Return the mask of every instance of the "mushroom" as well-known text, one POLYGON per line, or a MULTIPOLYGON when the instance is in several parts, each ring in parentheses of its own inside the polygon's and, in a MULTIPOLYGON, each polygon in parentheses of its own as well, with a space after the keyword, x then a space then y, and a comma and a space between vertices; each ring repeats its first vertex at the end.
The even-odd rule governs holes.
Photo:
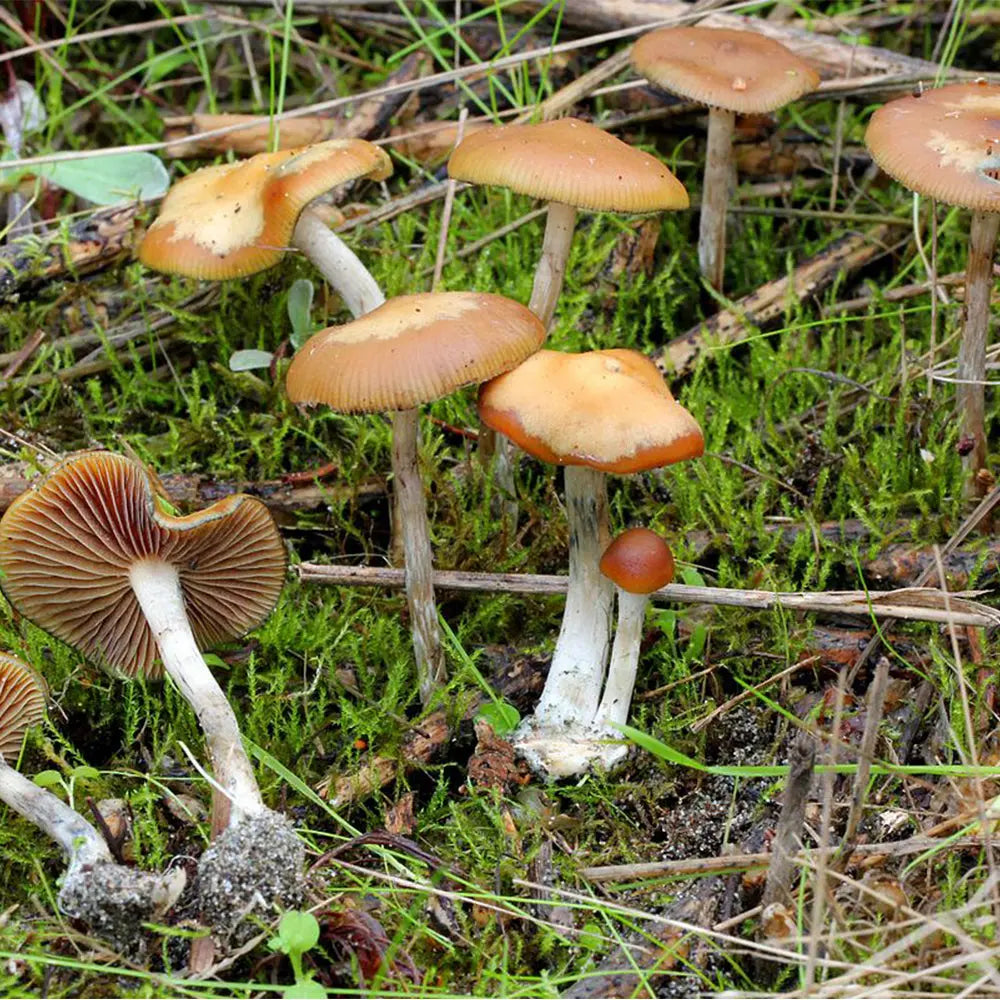
MULTIPOLYGON (((609 212, 646 213, 687 208, 689 203, 686 190, 662 161, 627 144, 599 128, 573 117, 543 123, 487 127, 470 134, 457 146, 448 163, 449 176, 476 184, 497 185, 547 201, 546 225, 529 306, 549 329, 563 284, 578 209, 609 212)), ((496 482, 503 492, 514 497, 513 459, 506 444, 484 431, 479 444, 484 454, 493 453, 496 482)), ((516 505, 507 505, 506 521, 516 523, 516 505)))
POLYGON ((278 598, 285 574, 286 552, 270 515, 261 502, 245 495, 230 496, 201 511, 180 518, 167 511, 161 485, 139 461, 106 452, 85 452, 65 459, 10 506, 0 522, 0 583, 12 607, 110 672, 125 677, 160 675, 156 657, 194 710, 204 733, 216 783, 230 801, 229 827, 202 858, 198 883, 206 883, 214 865, 222 865, 230 882, 239 880, 230 870, 243 858, 245 907, 230 909, 231 899, 216 908, 203 889, 202 909, 224 936, 256 906, 294 905, 301 896, 303 846, 285 819, 265 807, 232 708, 201 655, 199 648, 236 638, 264 621, 278 598))
POLYGON ((875 111, 866 130, 865 142, 879 167, 910 190, 971 211, 965 285, 965 321, 957 362, 957 395, 963 434, 974 442, 965 464, 973 478, 986 464, 987 447, 984 422, 984 390, 993 258, 1000 221, 1000 85, 978 82, 949 85, 893 100, 875 111))
POLYGON ((286 376, 286 390, 291 401, 308 405, 323 404, 342 412, 393 411, 393 464, 396 510, 404 545, 407 595, 421 699, 425 704, 446 677, 432 583, 432 559, 425 499, 417 458, 418 428, 416 407, 442 397, 469 383, 481 382, 515 366, 539 347, 546 333, 538 318, 523 305, 498 295, 466 292, 416 294, 394 298, 354 322, 317 332, 296 354, 286 376))
POLYGON ((520 725, 514 743, 535 770, 551 777, 567 776, 585 770, 586 762, 578 747, 595 722, 607 656, 611 622, 611 583, 600 574, 599 561, 608 543, 605 473, 625 474, 649 470, 703 454, 703 434, 691 414, 675 401, 654 363, 634 350, 612 349, 572 355, 543 349, 511 371, 482 385, 479 395, 480 418, 537 459, 565 466, 565 495, 569 533, 569 577, 565 611, 545 686, 533 716, 520 725))
POLYGON ((813 68, 777 41, 749 31, 695 27, 661 28, 643 36, 633 46, 631 58, 634 68, 654 84, 686 98, 706 104, 709 108, 706 157, 700 212, 698 253, 701 273, 712 287, 721 291, 724 281, 726 211, 735 174, 732 148, 735 114, 759 114, 774 111, 816 88, 821 80, 813 68))
MULTIPOLYGON (((599 736, 618 737, 627 719, 636 676, 646 607, 651 593, 670 583, 674 577, 674 560, 670 548, 660 536, 647 528, 635 527, 622 532, 611 543, 602 555, 599 565, 601 573, 616 585, 618 621, 613 642, 607 680, 595 717, 595 728, 599 736)), ((606 747, 600 754, 601 764, 608 769, 624 756, 627 750, 623 745, 606 747)))
POLYGON ((356 316, 382 303, 382 294, 369 272, 351 250, 308 205, 314 199, 334 187, 360 178, 383 179, 392 173, 391 161, 381 148, 361 139, 334 139, 308 146, 257 155, 243 161, 198 169, 172 186, 163 200, 160 213, 138 246, 138 258, 151 269, 203 279, 221 280, 250 275, 275 265, 289 245, 303 251, 356 316))
POLYGON ((141 957, 144 947, 141 923, 158 919, 176 902, 186 883, 185 872, 179 868, 165 874, 139 871, 115 863, 102 836, 87 820, 59 798, 19 773, 6 761, 16 757, 28 729, 43 721, 48 690, 42 677, 24 661, 0 651, 0 800, 48 834, 60 847, 69 861, 57 899, 61 912, 82 921, 117 950, 131 957, 141 957))

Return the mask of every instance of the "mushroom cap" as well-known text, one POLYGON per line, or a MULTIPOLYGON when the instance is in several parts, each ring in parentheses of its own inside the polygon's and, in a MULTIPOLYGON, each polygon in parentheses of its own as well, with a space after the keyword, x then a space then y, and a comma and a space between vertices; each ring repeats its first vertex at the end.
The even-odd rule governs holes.
POLYGON ((467 384, 481 382, 510 369, 537 350, 545 338, 545 328, 536 315, 523 305, 501 295, 470 292, 420 293, 396 297, 350 323, 317 332, 298 350, 286 375, 286 391, 292 402, 308 404, 323 403, 340 412, 375 412, 406 409, 438 399, 467 384))
POLYGON ((774 111, 816 88, 821 79, 811 66, 777 41, 752 31, 698 27, 661 28, 642 36, 633 47, 631 59, 636 70, 657 86, 700 103, 745 114, 774 111))
POLYGON ((260 501, 245 495, 233 495, 186 517, 167 513, 159 484, 141 462, 109 452, 85 452, 65 459, 11 505, 0 522, 0 584, 10 603, 28 618, 110 672, 130 677, 140 674, 160 676, 156 644, 130 584, 130 567, 139 560, 161 560, 176 567, 194 637, 201 648, 234 639, 264 621, 276 602, 285 576, 286 552, 270 514, 260 501))
POLYGON ((1000 85, 979 82, 949 85, 893 100, 874 111, 866 131, 865 142, 878 165, 888 174, 911 190, 949 204, 987 212, 1000 212, 1000 85))
POLYGON ((675 568, 673 554, 666 542, 656 533, 646 527, 635 527, 622 532, 609 545, 601 557, 599 564, 600 571, 621 589, 633 594, 649 594, 673 581, 675 568))
POLYGON ((476 132, 461 141, 448 161, 449 176, 476 184, 503 186, 519 193, 588 210, 642 213, 688 208, 689 200, 685 189, 662 161, 579 119, 567 118, 535 124, 492 126, 476 132))
POLYGON ((391 161, 381 148, 361 139, 333 139, 318 144, 253 156, 248 160, 198 169, 172 186, 163 201, 159 214, 137 248, 141 263, 155 270, 203 279, 219 280, 250 275, 276 264, 287 248, 301 212, 309 202, 334 187, 366 176, 379 181, 392 173, 391 161))
POLYGON ((552 464, 589 466, 601 471, 620 474, 643 471, 701 455, 705 446, 701 429, 688 411, 676 402, 655 364, 639 352, 621 348, 571 354, 542 349, 511 371, 482 385, 479 395, 479 413, 483 421, 535 457, 552 464))
POLYGON ((41 722, 44 717, 48 688, 42 676, 24 661, 7 653, 0 652, 0 758, 10 758, 17 755, 27 730, 41 722))

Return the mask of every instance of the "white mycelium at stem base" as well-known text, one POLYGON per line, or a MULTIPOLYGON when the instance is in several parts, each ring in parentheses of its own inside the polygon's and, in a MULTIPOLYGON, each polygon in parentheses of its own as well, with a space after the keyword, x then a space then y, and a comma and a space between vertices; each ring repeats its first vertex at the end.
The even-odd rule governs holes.
POLYGON ((605 474, 584 466, 567 466, 565 470, 565 491, 569 532, 569 577, 565 611, 547 680, 533 718, 532 731, 553 730, 590 725, 598 705, 610 638, 613 585, 599 571, 599 560, 608 543, 606 480, 605 474))
POLYGON ((368 270, 346 243, 311 209, 307 208, 301 214, 293 232, 292 245, 301 251, 317 268, 324 278, 341 297, 349 310, 355 318, 376 308, 385 301, 383 293, 368 270))
POLYGON ((215 779, 231 800, 231 825, 263 811, 264 807, 250 761, 243 746, 236 717, 224 693, 205 662, 194 639, 186 612, 178 574, 174 566, 156 558, 137 561, 129 572, 132 588, 145 616, 158 647, 164 668, 196 713, 206 739, 215 779))

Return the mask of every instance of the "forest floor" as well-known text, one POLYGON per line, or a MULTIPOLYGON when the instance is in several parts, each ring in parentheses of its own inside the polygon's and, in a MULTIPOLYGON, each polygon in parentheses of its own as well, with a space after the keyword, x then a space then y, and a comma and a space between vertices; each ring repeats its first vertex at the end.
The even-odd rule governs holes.
MULTIPOLYGON (((389 419, 296 409, 282 391, 291 330, 287 292, 298 279, 316 285, 309 320, 316 330, 349 318, 306 260, 293 254, 261 275, 217 284, 152 274, 132 253, 156 203, 99 211, 40 179, 24 186, 32 235, 6 239, 0 255, 0 510, 64 454, 91 447, 131 452, 152 466, 182 510, 245 488, 269 504, 292 556, 286 589, 264 626, 209 657, 236 709, 268 804, 292 818, 309 851, 308 901, 321 939, 293 965, 272 926, 194 975, 186 967, 196 921, 167 913, 140 963, 113 953, 57 912, 60 852, 9 810, 0 824, 0 993, 6 996, 243 997, 298 994, 538 997, 787 993, 791 996, 1000 996, 1000 884, 985 811, 996 794, 1000 737, 993 642, 988 630, 946 623, 742 607, 658 603, 648 614, 631 720, 636 744, 619 770, 545 785, 515 764, 501 724, 530 712, 543 683, 563 607, 561 595, 439 590, 450 679, 426 707, 418 696, 405 599, 399 589, 314 583, 301 566, 391 564, 389 419), (784 891, 760 906, 790 763, 816 754, 784 891), (232 371, 232 354, 279 351, 271 367, 232 371)), ((961 320, 968 213, 913 196, 873 168, 861 136, 873 108, 914 88, 998 65, 1000 20, 987 4, 827 2, 739 7, 817 61, 823 87, 775 115, 741 120, 724 294, 709 293, 698 276, 696 210, 640 218, 582 214, 548 346, 567 351, 628 346, 660 359, 673 392, 705 430, 704 458, 609 481, 612 526, 649 525, 671 542, 683 584, 780 592, 884 591, 921 584, 987 592, 996 584, 992 480, 980 483, 988 503, 968 498, 951 378, 961 320)), ((195 113, 315 111, 333 130, 384 144, 395 173, 336 193, 341 231, 389 296, 431 289, 493 291, 527 303, 544 223, 531 200, 493 188, 448 189, 444 167, 458 119, 506 121, 539 108, 589 119, 664 160, 698 200, 705 141, 705 111, 647 87, 617 55, 651 18, 675 16, 683 3, 490 4, 90 2, 45 0, 0 11, 3 67, 38 94, 48 120, 23 136, 22 156, 138 145, 161 157, 175 179, 221 155, 210 148, 163 146, 169 130, 200 131, 195 113)), ((0 601, 0 647, 38 666, 52 689, 48 723, 30 735, 19 763, 85 811, 98 805, 125 824, 122 857, 148 870, 193 863, 209 843, 210 788, 196 765, 204 747, 193 713, 170 685, 108 678, 0 601)), ((521 515, 514 535, 491 512, 492 486, 477 456, 475 392, 469 388, 423 409, 421 456, 439 570, 565 574, 568 537, 560 472, 522 455, 516 471, 521 515)))

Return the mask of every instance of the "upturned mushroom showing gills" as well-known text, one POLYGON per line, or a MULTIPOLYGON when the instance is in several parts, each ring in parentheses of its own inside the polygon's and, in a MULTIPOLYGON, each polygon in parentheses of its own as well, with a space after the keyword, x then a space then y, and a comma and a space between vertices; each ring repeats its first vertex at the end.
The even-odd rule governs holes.
POLYGON ((318 268, 328 283, 339 293, 354 316, 370 310, 383 300, 373 278, 346 244, 307 205, 332 188, 362 178, 381 180, 392 174, 391 161, 382 149, 361 139, 334 139, 308 146, 257 155, 240 162, 200 168, 173 185, 165 197, 159 214, 139 245, 138 258, 151 269, 203 279, 220 280, 250 275, 275 265, 290 246, 301 251, 318 268))
POLYGON ((688 208, 688 193, 663 162, 586 122, 572 118, 534 124, 487 127, 473 133, 458 145, 447 164, 450 177, 482 185, 497 185, 547 202, 547 219, 541 255, 536 271, 529 307, 549 328, 563 283, 578 209, 597 212, 648 213, 688 208))
POLYGON ((634 45, 631 58, 634 68, 656 86, 709 106, 705 171, 700 209, 698 254, 701 272, 713 289, 722 290, 725 258, 725 219, 735 173, 732 149, 735 113, 757 114, 775 111, 818 87, 820 80, 814 69, 780 43, 751 31, 697 27, 661 28, 641 37, 634 45))
POLYGON ((600 572, 599 561, 608 543, 606 473, 624 474, 642 472, 702 455, 703 435, 692 415, 675 401, 654 363, 632 350, 614 349, 575 354, 541 350, 515 369, 481 386, 478 407, 482 420, 539 460, 565 466, 565 498, 569 531, 569 580, 564 615, 545 686, 533 716, 523 722, 515 736, 515 745, 535 770, 550 777, 565 777, 585 770, 593 756, 587 742, 597 715, 610 638, 612 585, 600 572))
POLYGON ((297 352, 287 373, 286 390, 291 401, 307 405, 323 404, 343 413, 394 411, 392 461, 396 507, 404 548, 406 589, 421 699, 425 704, 445 678, 432 579, 432 554, 423 485, 418 464, 417 406, 446 396, 465 385, 481 382, 511 368, 539 349, 546 332, 537 317, 525 306, 499 295, 465 292, 447 292, 400 296, 351 323, 318 332, 297 352))
POLYGON ((65 853, 69 863, 57 899, 61 912, 85 923, 93 932, 130 957, 140 957, 144 946, 142 923, 157 919, 176 902, 187 880, 182 868, 163 875, 136 870, 115 863, 102 835, 74 809, 15 770, 10 762, 15 760, 27 730, 43 721, 47 692, 43 678, 24 661, 0 651, 0 800, 49 835, 65 853))
POLYGON ((979 81, 930 89, 889 102, 873 113, 864 140, 879 167, 912 191, 948 204, 970 209, 969 245, 965 278, 965 321, 957 362, 957 394, 963 434, 973 442, 965 464, 973 478, 986 465, 985 394, 986 357, 995 246, 1000 225, 1000 86, 979 81))
POLYGON ((155 476, 138 461, 107 452, 86 452, 64 460, 10 506, 0 523, 0 585, 11 604, 21 613, 111 673, 126 677, 159 675, 162 666, 194 710, 204 732, 215 780, 230 802, 230 826, 202 858, 198 883, 211 884, 211 873, 221 865, 230 884, 240 881, 239 865, 246 867, 244 900, 225 899, 218 914, 212 910, 211 892, 204 895, 203 908, 217 928, 246 915, 239 908, 259 898, 267 908, 276 900, 293 906, 301 894, 302 844, 284 818, 265 808, 232 708, 201 655, 200 648, 236 638, 260 624, 270 612, 282 588, 286 562, 285 549, 269 513, 260 501, 248 496, 230 496, 206 509, 180 518, 167 511, 155 476), (262 892, 256 874, 268 884, 268 894, 262 892))

